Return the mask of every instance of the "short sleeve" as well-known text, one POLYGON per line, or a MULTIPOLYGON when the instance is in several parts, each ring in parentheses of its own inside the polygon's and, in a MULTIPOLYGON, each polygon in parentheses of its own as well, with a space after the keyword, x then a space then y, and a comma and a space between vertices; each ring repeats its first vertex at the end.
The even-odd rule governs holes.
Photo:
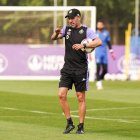
POLYGON ((87 38, 91 38, 93 40, 97 38, 97 36, 95 32, 94 33, 93 29, 89 28, 87 28, 87 35, 86 33, 87 38))
POLYGON ((65 34, 66 26, 63 26, 62 30, 61 28, 61 33, 64 38, 65 34))

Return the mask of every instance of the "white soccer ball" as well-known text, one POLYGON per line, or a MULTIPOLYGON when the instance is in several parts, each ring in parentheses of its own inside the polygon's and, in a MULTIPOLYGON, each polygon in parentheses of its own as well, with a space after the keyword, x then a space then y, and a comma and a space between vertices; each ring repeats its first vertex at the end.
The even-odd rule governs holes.
POLYGON ((104 77, 105 80, 111 80, 111 77, 109 73, 106 73, 104 77))
POLYGON ((116 76, 116 74, 111 74, 111 80, 114 81, 117 79, 116 76))
POLYGON ((116 76, 117 81, 118 80, 121 80, 122 78, 122 74, 120 73, 119 72, 116 76))
MULTIPOLYGON (((86 53, 90 53, 96 48, 82 48, 81 50, 86 53)), ((81 44, 86 44, 91 42, 93 40, 89 38, 84 38, 86 39, 82 40, 81 44)))

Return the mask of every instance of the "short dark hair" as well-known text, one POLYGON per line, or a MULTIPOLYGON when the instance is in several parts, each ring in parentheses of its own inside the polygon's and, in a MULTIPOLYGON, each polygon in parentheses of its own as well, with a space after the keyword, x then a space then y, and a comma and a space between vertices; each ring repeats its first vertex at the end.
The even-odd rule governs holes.
POLYGON ((97 23, 100 22, 102 22, 104 25, 105 21, 103 19, 99 19, 98 18, 97 23))

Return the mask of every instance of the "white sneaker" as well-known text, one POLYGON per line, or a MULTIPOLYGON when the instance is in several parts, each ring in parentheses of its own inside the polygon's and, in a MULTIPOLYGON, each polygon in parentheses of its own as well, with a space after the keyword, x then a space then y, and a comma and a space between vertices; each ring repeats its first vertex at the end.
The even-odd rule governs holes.
POLYGON ((96 84, 97 90, 102 90, 103 88, 102 81, 97 81, 96 84))

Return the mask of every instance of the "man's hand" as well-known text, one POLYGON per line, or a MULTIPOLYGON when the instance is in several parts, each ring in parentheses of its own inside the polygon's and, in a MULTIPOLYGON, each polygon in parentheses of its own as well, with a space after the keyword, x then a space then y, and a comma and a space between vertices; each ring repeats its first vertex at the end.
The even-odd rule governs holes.
POLYGON ((116 57, 113 50, 111 50, 109 51, 113 60, 117 59, 116 58, 116 57))
POLYGON ((62 26, 58 26, 55 30, 51 37, 51 40, 56 40, 62 38, 62 36, 61 32, 62 26))
POLYGON ((58 26, 55 30, 56 34, 59 34, 61 32, 62 26, 58 26))
POLYGON ((73 49, 78 50, 82 48, 83 48, 85 47, 81 44, 74 44, 72 47, 73 49))

